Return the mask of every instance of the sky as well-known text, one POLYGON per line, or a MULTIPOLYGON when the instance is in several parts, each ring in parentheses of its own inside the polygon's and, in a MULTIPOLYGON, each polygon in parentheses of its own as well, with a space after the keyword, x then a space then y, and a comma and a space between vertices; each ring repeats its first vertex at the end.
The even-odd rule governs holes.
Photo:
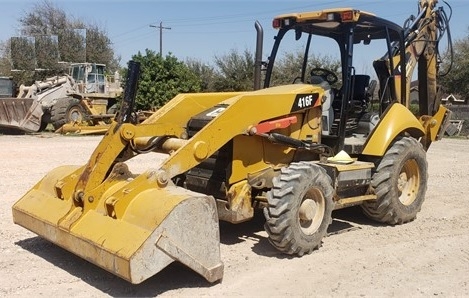
MULTIPOLYGON (((254 51, 256 39, 254 24, 257 19, 264 28, 264 60, 270 51, 276 31, 272 29, 271 23, 274 16, 284 13, 319 10, 336 7, 349 7, 370 12, 401 25, 412 14, 417 15, 417 0, 400 0, 394 1, 386 0, 330 1, 318 0, 240 0, 236 1, 220 0, 133 0, 93 0, 50 0, 58 7, 71 16, 83 19, 86 23, 97 24, 107 32, 116 55, 121 56, 121 64, 125 65, 132 56, 147 49, 160 52, 160 40, 159 29, 154 27, 161 24, 169 29, 164 29, 162 39, 163 55, 171 53, 179 59, 184 60, 191 58, 209 63, 213 62, 215 56, 221 57, 233 50, 241 52, 247 50, 254 51)), ((21 0, 0 0, 1 6, 4 12, 0 21, 0 41, 5 41, 14 36, 19 36, 18 19, 41 1, 21 0)), ((469 0, 448 0, 453 9, 453 13, 450 25, 453 41, 469 35, 469 0)), ((445 4, 440 0, 437 6, 443 6, 449 15, 449 11, 445 4)))

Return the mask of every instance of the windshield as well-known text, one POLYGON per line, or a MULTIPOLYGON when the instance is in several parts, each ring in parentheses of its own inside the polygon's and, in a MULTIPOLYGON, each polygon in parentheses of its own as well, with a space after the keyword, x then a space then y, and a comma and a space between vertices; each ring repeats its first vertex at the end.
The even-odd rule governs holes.
POLYGON ((301 82, 306 83, 310 83, 310 73, 313 68, 323 68, 328 69, 337 74, 341 73, 340 50, 335 40, 320 36, 311 36, 311 42, 308 50, 309 34, 303 34, 299 37, 294 30, 289 30, 282 39, 276 57, 271 79, 270 86, 275 86, 301 82), (305 55, 307 55, 306 67, 303 70, 305 55))
POLYGON ((9 79, 1 78, 0 79, 0 97, 12 97, 13 95, 13 81, 9 79))

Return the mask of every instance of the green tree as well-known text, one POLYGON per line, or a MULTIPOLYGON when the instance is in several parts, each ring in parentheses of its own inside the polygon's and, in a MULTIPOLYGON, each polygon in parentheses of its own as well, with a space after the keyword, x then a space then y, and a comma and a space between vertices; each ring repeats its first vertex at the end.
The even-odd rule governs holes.
POLYGON ((35 43, 33 38, 25 37, 16 37, 11 39, 11 55, 13 63, 12 64, 13 68, 17 70, 28 70, 32 71, 36 68, 35 49, 35 43))
POLYGON ((201 81, 201 92, 211 92, 215 91, 215 82, 217 74, 214 67, 199 60, 192 59, 188 59, 185 63, 191 71, 197 75, 201 81))
MULTIPOLYGON (((304 53, 301 51, 296 51, 298 52, 289 53, 277 60, 275 63, 271 81, 271 86, 287 84, 293 83, 293 81, 301 76, 301 71, 304 53)), ((341 78, 340 73, 341 64, 339 60, 326 55, 311 55, 308 60, 308 64, 306 78, 307 79, 312 68, 324 68, 330 70, 338 75, 339 79, 341 78)))
MULTIPOLYGON (((94 24, 89 24, 78 18, 69 15, 50 0, 41 0, 36 3, 18 19, 21 38, 27 37, 35 41, 34 59, 30 54, 18 54, 23 50, 16 47, 18 40, 12 37, 9 41, 2 41, 1 49, 2 57, 6 58, 11 57, 16 61, 10 61, 10 69, 12 64, 21 65, 33 65, 38 68, 43 70, 32 75, 21 74, 25 77, 31 77, 38 81, 48 76, 62 74, 63 66, 59 65, 58 61, 73 62, 89 62, 106 64, 110 73, 119 69, 119 62, 120 58, 115 56, 110 39, 104 29, 94 24)), ((0 68, 4 75, 11 75, 8 71, 8 64, 3 59, 0 68)), ((19 83, 33 83, 23 81, 19 83)))
MULTIPOLYGON (((253 90, 254 76, 254 57, 252 53, 245 49, 243 53, 240 53, 235 50, 231 50, 227 55, 215 57, 215 76, 211 76, 207 75, 208 70, 202 77, 202 67, 200 63, 190 67, 201 77, 203 82, 213 82, 206 85, 213 86, 213 91, 242 91, 253 90)), ((271 81, 271 86, 289 84, 293 83, 295 79, 301 76, 301 69, 303 61, 303 52, 299 51, 297 52, 289 53, 281 57, 278 57, 275 63, 271 81)), ((308 78, 310 70, 315 67, 324 68, 331 70, 339 76, 341 66, 340 61, 329 56, 312 55, 309 60, 306 78, 308 78)))
POLYGON ((59 60, 58 36, 38 36, 35 38, 36 62, 36 67, 40 69, 57 69, 57 64, 59 60))
MULTIPOLYGON (((469 94, 469 84, 467 79, 469 76, 469 35, 461 39, 454 42, 454 59, 452 62, 451 69, 449 73, 441 78, 440 82, 443 87, 443 91, 448 94, 452 93, 458 97, 469 99, 469 96, 466 95, 469 94)), ((446 55, 444 59, 443 71, 446 71, 450 65, 450 56, 446 55)))
POLYGON ((111 46, 112 43, 106 31, 101 28, 97 25, 88 24, 86 27, 87 32, 86 37, 86 54, 87 62, 91 62, 102 63, 106 64, 108 69, 114 71, 118 69, 120 61, 120 57, 116 56, 111 46))
POLYGON ((241 54, 235 50, 231 50, 227 55, 215 57, 216 72, 214 84, 214 89, 217 91, 240 91, 253 90, 254 64, 254 56, 250 51, 246 50, 241 54))
POLYGON ((118 58, 115 58, 111 43, 106 31, 96 25, 86 23, 82 20, 71 16, 48 0, 43 0, 34 5, 32 9, 19 18, 20 28, 22 35, 29 36, 48 36, 53 35, 58 36, 58 43, 61 60, 69 62, 83 62, 104 63, 112 70, 116 70, 118 66, 118 58))
POLYGON ((195 73, 191 71, 187 65, 180 61, 170 53, 167 57, 162 57, 152 50, 146 49, 145 56, 140 52, 132 57, 133 61, 140 62, 141 68, 140 78, 136 98, 136 109, 143 110, 156 109, 161 107, 168 101, 179 93, 199 92, 201 89, 201 81, 195 73))

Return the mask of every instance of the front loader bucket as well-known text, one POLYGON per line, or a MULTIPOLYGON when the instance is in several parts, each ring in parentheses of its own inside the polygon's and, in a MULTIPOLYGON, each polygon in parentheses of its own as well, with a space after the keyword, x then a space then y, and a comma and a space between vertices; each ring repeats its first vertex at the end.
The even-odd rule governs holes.
POLYGON ((41 104, 36 100, 32 98, 0 98, 0 128, 10 128, 30 132, 38 132, 40 129, 43 112, 41 104))
POLYGON ((163 188, 154 187, 137 192, 129 192, 128 197, 124 197, 128 202, 126 209, 107 216, 105 208, 118 205, 111 193, 117 191, 130 191, 124 187, 130 182, 123 180, 113 186, 114 190, 105 192, 102 197, 108 197, 100 201, 96 208, 88 209, 74 206, 73 199, 64 199, 63 192, 58 190, 83 169, 72 166, 64 166, 54 170, 47 175, 13 206, 13 216, 14 222, 85 259, 134 284, 138 284, 160 271, 174 261, 179 261, 203 276, 210 282, 221 280, 223 273, 223 265, 220 258, 218 217, 214 198, 170 185, 163 188))

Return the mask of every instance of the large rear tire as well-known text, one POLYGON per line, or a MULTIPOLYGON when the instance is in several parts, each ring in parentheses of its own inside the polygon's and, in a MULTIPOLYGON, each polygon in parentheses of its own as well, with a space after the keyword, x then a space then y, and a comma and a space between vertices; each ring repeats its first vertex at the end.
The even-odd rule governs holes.
POLYGON ((117 104, 113 104, 112 107, 111 105, 107 111, 107 114, 116 114, 119 110, 118 106, 117 104))
POLYGON ((409 222, 415 219, 417 214, 420 210, 425 198, 428 174, 427 169, 426 153, 421 145, 416 139, 409 137, 404 137, 393 144, 386 153, 380 162, 372 178, 372 185, 378 198, 374 201, 365 201, 362 205, 365 214, 370 218, 379 222, 386 223, 394 225, 409 222))
POLYGON ((63 126, 64 124, 72 122, 82 122, 85 118, 86 112, 80 104, 80 100, 79 99, 67 97, 68 98, 61 98, 52 106, 51 111, 51 122, 56 130, 63 126))
POLYGON ((299 162, 282 169, 280 175, 273 180, 273 187, 267 195, 268 205, 264 210, 266 220, 265 229, 269 236, 270 243, 280 251, 287 254, 300 256, 311 253, 315 249, 319 248, 332 220, 331 216, 333 208, 333 190, 331 180, 322 167, 306 162, 299 162))

